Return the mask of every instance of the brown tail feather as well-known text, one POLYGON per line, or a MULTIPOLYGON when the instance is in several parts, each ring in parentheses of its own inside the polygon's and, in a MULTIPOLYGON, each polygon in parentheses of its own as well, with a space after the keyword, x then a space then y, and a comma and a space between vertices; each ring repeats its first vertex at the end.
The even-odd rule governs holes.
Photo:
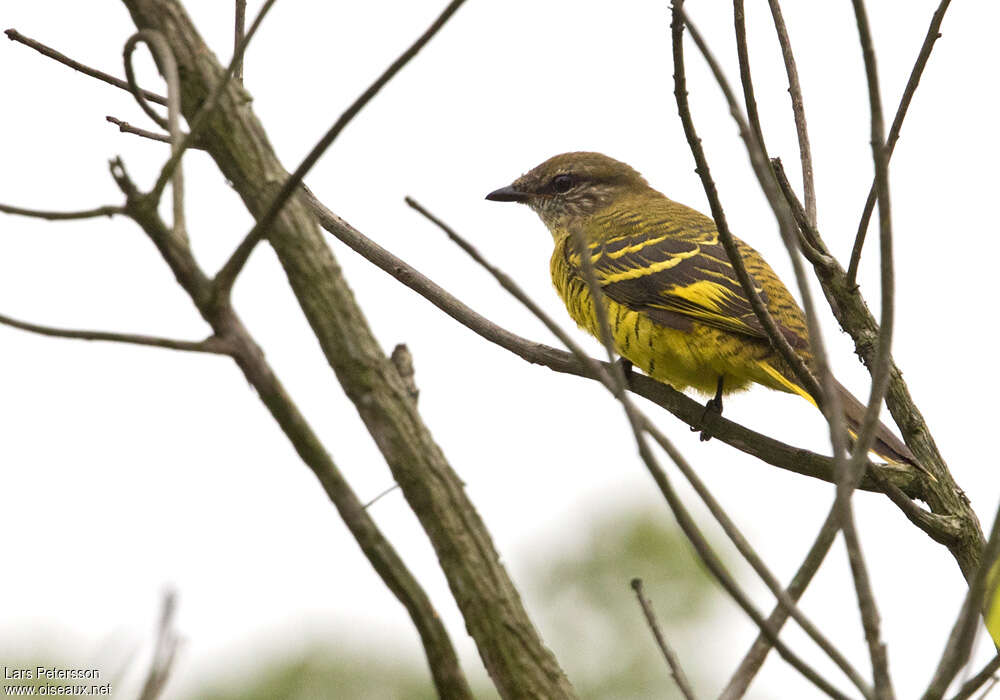
MULTIPOLYGON (((880 422, 877 429, 875 438, 871 451, 890 462, 905 463, 920 467, 912 453, 909 449, 887 426, 880 422)), ((834 379, 835 386, 841 401, 846 421, 852 434, 856 435, 863 421, 866 407, 841 384, 834 379)))

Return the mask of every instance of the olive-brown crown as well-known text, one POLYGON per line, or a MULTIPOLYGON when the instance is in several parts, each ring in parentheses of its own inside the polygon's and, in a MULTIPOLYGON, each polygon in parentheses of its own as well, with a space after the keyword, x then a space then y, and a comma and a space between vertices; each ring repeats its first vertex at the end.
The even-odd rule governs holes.
POLYGON ((490 193, 486 198, 496 201, 516 201, 526 204, 538 213, 549 228, 564 224, 568 217, 586 216, 604 208, 622 196, 650 190, 648 183, 640 174, 627 164, 596 152, 569 152, 552 157, 517 179, 509 186, 490 193))

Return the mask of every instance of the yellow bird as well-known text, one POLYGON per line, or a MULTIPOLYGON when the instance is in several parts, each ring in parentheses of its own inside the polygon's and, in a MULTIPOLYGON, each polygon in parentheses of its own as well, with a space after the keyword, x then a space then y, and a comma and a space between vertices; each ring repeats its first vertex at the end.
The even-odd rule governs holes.
MULTIPOLYGON (((597 338, 600 334, 595 307, 584 276, 574 234, 582 234, 604 297, 617 353, 652 377, 679 390, 689 387, 714 397, 705 408, 722 413, 722 395, 748 388, 753 383, 796 394, 817 405, 770 343, 733 270, 712 219, 659 193, 631 166, 598 153, 578 152, 556 155, 506 186, 487 195, 488 200, 525 203, 540 216, 555 240, 550 264, 552 279, 573 320, 597 338)), ((785 337, 809 367, 814 365, 804 315, 787 288, 757 251, 736 238, 736 244, 758 292, 785 337)), ((916 463, 910 451, 886 426, 880 424, 873 451, 888 461, 916 463)), ((838 383, 849 427, 858 428, 865 407, 838 383)))

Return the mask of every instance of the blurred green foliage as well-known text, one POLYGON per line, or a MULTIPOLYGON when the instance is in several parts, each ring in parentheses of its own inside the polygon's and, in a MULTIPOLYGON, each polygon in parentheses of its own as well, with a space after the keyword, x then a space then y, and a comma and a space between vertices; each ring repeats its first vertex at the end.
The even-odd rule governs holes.
MULTIPOLYGON (((685 670, 696 687, 705 670, 697 665, 701 659, 684 651, 698 648, 698 636, 710 634, 707 627, 717 590, 695 559, 685 539, 663 512, 618 513, 600 520, 570 548, 546 553, 519 582, 527 605, 542 634, 583 699, 618 700, 679 697, 629 584, 634 577, 642 578, 666 637, 684 661, 685 670)), ((422 700, 436 697, 422 659, 403 660, 353 655, 335 647, 314 650, 299 660, 267 666, 238 686, 199 691, 190 700, 308 700, 327 698, 350 700, 422 700)), ((493 687, 473 688, 479 698, 497 698, 493 687)))
POLYGON ((334 649, 315 649, 300 659, 287 663, 274 664, 247 679, 246 683, 222 689, 204 690, 192 696, 198 700, 319 700, 329 698, 340 700, 433 700, 437 698, 427 672, 418 659, 399 662, 371 656, 357 656, 334 649))
POLYGON ((698 687, 699 659, 684 651, 698 648, 698 634, 708 634, 707 626, 717 592, 684 537, 663 512, 621 514, 598 521, 574 549, 552 557, 548 566, 537 571, 538 589, 525 588, 545 641, 550 645, 581 697, 618 700, 679 697, 629 583, 634 578, 641 578, 666 638, 678 653, 693 684, 698 687))

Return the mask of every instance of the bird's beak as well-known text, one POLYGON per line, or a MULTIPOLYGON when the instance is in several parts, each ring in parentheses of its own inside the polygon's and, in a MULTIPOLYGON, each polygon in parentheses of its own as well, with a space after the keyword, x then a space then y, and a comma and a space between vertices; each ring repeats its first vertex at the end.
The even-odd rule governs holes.
POLYGON ((524 202, 528 199, 529 194, 519 190, 512 186, 507 186, 496 190, 486 195, 486 200, 505 202, 524 202))

